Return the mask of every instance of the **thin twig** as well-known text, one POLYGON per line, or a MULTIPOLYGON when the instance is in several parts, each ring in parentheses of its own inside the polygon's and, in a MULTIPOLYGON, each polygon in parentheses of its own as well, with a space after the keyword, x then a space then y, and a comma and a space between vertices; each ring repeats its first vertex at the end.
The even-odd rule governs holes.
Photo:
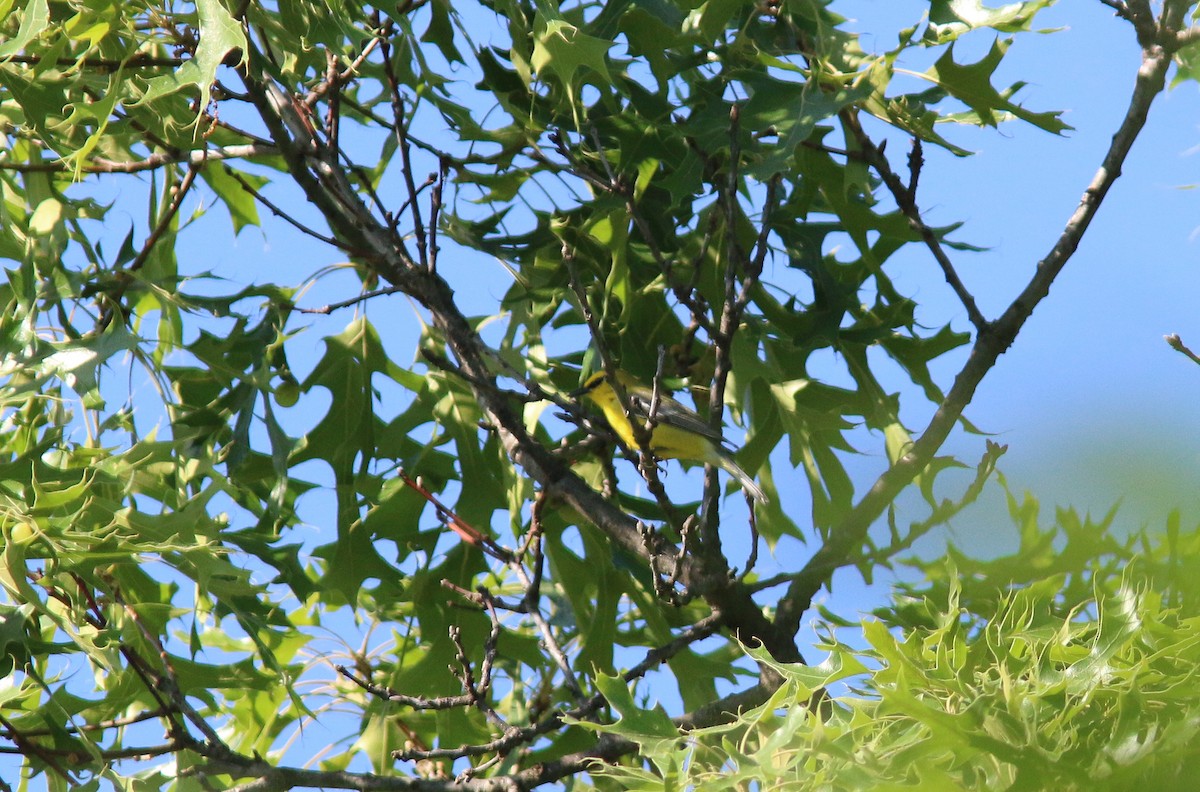
POLYGON ((127 271, 138 271, 144 266, 155 246, 163 236, 176 215, 183 201, 205 163, 203 159, 189 165, 188 169, 180 183, 173 191, 171 201, 160 217, 154 228, 144 243, 140 252, 127 268, 127 271))
POLYGON ((405 484, 426 499, 434 508, 440 519, 453 531, 467 543, 478 547, 492 557, 506 564, 511 564, 514 559, 514 553, 465 521, 452 509, 443 504, 439 499, 418 480, 414 480, 402 470, 398 474, 405 484))
MULTIPOLYGON (((491 682, 491 658, 488 651, 494 653, 496 642, 500 627, 494 608, 489 606, 488 610, 492 620, 492 632, 485 646, 484 661, 481 667, 480 677, 477 681, 461 637, 461 628, 457 625, 449 625, 449 636, 456 649, 456 659, 459 664, 460 671, 451 668, 451 672, 458 678, 470 705, 480 710, 488 720, 505 731, 511 727, 487 701, 487 695, 491 682)), ((481 590, 486 599, 487 594, 481 590)))
MULTIPOLYGON (((141 633, 146 641, 157 650, 162 670, 154 672, 159 679, 159 687, 169 695, 177 711, 190 721, 204 737, 210 750, 222 755, 231 755, 233 752, 213 727, 190 703, 180 685, 169 655, 156 633, 145 624, 136 610, 125 601, 118 589, 114 588, 110 594, 114 602, 119 605, 141 633)), ((188 735, 175 735, 175 741, 179 742, 194 743, 188 735)))
POLYGON ((360 676, 354 671, 345 666, 339 665, 334 667, 338 673, 374 697, 420 711, 434 711, 454 709, 470 705, 472 701, 470 695, 464 694, 436 697, 412 696, 400 693, 386 686, 379 686, 360 676))
MULTIPOLYGON (((192 59, 153 56, 137 53, 126 59, 119 59, 88 56, 79 59, 55 58, 53 64, 70 62, 72 67, 112 71, 130 67, 171 68, 179 68, 192 59)), ((45 64, 46 58, 39 55, 26 55, 16 54, 5 57, 6 62, 37 66, 45 64)))
POLYGON ((1200 357, 1185 345, 1183 343, 1181 337, 1177 334, 1164 335, 1164 340, 1174 349, 1183 354, 1195 363, 1200 364, 1200 357))
POLYGON ((935 506, 928 517, 918 522, 912 522, 903 536, 899 534, 889 513, 889 520, 892 530, 891 542, 886 546, 861 555, 854 563, 862 564, 881 565, 912 547, 915 542, 937 526, 946 524, 964 509, 976 501, 995 468, 997 461, 1006 451, 1008 447, 987 440, 985 453, 976 467, 976 474, 961 496, 955 500, 944 499, 935 506))
POLYGON ((374 298, 404 292, 403 287, 393 286, 367 292, 351 298, 335 303, 328 304, 318 308, 305 308, 292 305, 292 309, 300 313, 311 314, 328 315, 335 311, 350 307, 374 298))
POLYGON ((227 174, 237 181, 239 185, 257 201, 267 207, 273 215, 283 220, 301 232, 330 246, 348 252, 352 252, 348 247, 337 240, 321 233, 300 222, 264 196, 239 173, 231 168, 227 168, 227 174))
MULTIPOLYGON (((339 63, 336 55, 331 52, 326 52, 327 63, 326 77, 322 85, 327 86, 329 99, 327 105, 326 125, 328 145, 332 149, 340 152, 340 101, 342 84, 338 68, 339 63)), ((303 101, 307 102, 311 97, 311 93, 303 101)))
POLYGON ((754 498, 749 492, 744 493, 748 506, 748 525, 750 532, 750 546, 744 570, 736 577, 740 581, 744 581, 753 570, 757 563, 759 548, 759 537, 756 514, 754 508, 754 498))
POLYGON ((126 162, 97 157, 91 158, 87 164, 77 166, 62 160, 31 163, 0 161, 0 169, 24 173, 47 172, 78 172, 92 174, 121 173, 128 174, 149 171, 177 164, 200 165, 212 161, 255 158, 260 157, 277 156, 279 152, 273 146, 258 144, 234 145, 184 151, 164 151, 149 155, 143 159, 126 162))
POLYGON ((390 218, 389 224, 392 229, 398 232, 399 224, 399 220, 403 213, 409 209, 411 203, 419 198, 421 194, 426 189, 437 184, 437 174, 431 172, 421 184, 416 187, 415 192, 406 197, 395 212, 389 212, 390 218))
MULTIPOLYGON (((726 389, 732 364, 731 349, 751 287, 758 274, 737 241, 738 200, 737 195, 740 154, 740 106, 734 104, 730 107, 728 136, 730 148, 728 170, 724 183, 718 188, 718 200, 724 216, 724 249, 722 257, 724 293, 716 331, 712 336, 714 368, 708 402, 710 426, 719 431, 723 425, 726 389), (747 281, 742 290, 743 300, 738 292, 738 275, 739 269, 747 281)), ((704 563, 710 568, 730 568, 723 551, 718 526, 719 518, 720 482, 715 465, 706 464, 704 499, 701 514, 701 545, 704 563)), ((759 237, 765 261, 765 241, 769 231, 769 223, 765 217, 759 237)))
MULTIPOLYGON (((78 725, 72 724, 57 726, 53 729, 48 728, 34 729, 27 729, 22 732, 25 737, 40 736, 50 736, 61 733, 84 733, 118 728, 166 716, 171 711, 163 709, 156 709, 142 712, 134 715, 78 725)), ((0 737, 11 739, 10 735, 0 732, 0 737)))
MULTIPOLYGON (((563 674, 564 684, 577 700, 583 700, 585 695, 565 652, 562 648, 552 627, 541 611, 539 601, 530 602, 527 597, 526 604, 528 615, 541 636, 543 648, 563 674)), ((509 565, 517 575, 522 585, 527 591, 531 589, 533 583, 521 564, 514 563, 509 565)))
POLYGON ((846 126, 854 136, 864 154, 867 161, 878 173, 912 228, 920 237, 943 272, 944 277, 967 312, 968 318, 979 334, 986 333, 990 325, 978 307, 973 296, 966 287, 933 229, 926 224, 916 201, 915 187, 918 179, 920 158, 919 149, 914 149, 915 159, 910 155, 910 187, 906 187, 890 165, 881 147, 877 146, 864 131, 855 112, 847 110, 842 112, 841 116, 846 126))
POLYGON ((401 156, 401 169, 408 195, 407 202, 412 219, 419 263, 426 271, 430 271, 429 253, 425 226, 422 218, 411 158, 411 149, 407 137, 407 129, 408 123, 405 116, 404 100, 390 58, 385 47, 384 67, 391 93, 395 132, 401 156))
POLYGON ((308 130, 309 126, 292 100, 261 67, 266 57, 250 45, 247 52, 249 66, 240 68, 239 73, 262 121, 278 146, 291 175, 306 197, 322 214, 340 242, 338 247, 352 252, 376 269, 380 275, 396 285, 407 282, 411 288, 415 285, 408 276, 413 265, 400 240, 381 226, 356 193, 342 168, 336 166, 336 158, 331 162, 318 141, 308 130))
POLYGON ((98 321, 98 326, 101 330, 108 327, 121 309, 121 303, 133 280, 131 273, 139 271, 145 264, 157 244, 161 240, 177 213, 185 197, 193 185, 202 165, 191 164, 180 183, 172 189, 171 200, 146 239, 134 260, 123 270, 117 273, 119 280, 115 288, 105 294, 106 301, 98 321))
MULTIPOLYGON (((436 274, 438 257, 440 250, 438 243, 438 232, 441 212, 443 208, 443 193, 449 170, 449 159, 443 156, 439 158, 439 170, 430 195, 429 250, 429 271, 436 274)), ((435 175, 431 174, 430 179, 435 179, 435 175)))
MULTIPOLYGON (((174 740, 192 740, 184 724, 177 719, 178 708, 170 705, 160 690, 161 686, 161 678, 151 666, 127 644, 121 643, 119 650, 150 695, 156 702, 167 724, 168 735, 174 740)), ((79 591, 86 601, 90 616, 89 623, 102 630, 108 629, 108 620, 90 587, 80 576, 72 574, 79 591)))

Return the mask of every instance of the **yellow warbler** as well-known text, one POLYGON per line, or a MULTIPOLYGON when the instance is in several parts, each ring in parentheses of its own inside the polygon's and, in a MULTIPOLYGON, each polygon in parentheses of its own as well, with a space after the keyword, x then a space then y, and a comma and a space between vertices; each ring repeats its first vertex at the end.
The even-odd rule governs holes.
MULTIPOLYGON (((648 449, 659 459, 673 458, 715 465, 730 473, 753 498, 762 503, 767 503, 769 499, 748 473, 734 461, 731 448, 718 430, 711 427, 697 414, 669 396, 660 395, 648 449)), ((610 426, 625 444, 634 449, 638 448, 634 430, 615 391, 602 371, 589 377, 575 395, 582 396, 599 408, 610 426)), ((649 417, 653 394, 653 390, 639 383, 624 371, 618 371, 617 376, 629 399, 631 412, 643 421, 649 417)))

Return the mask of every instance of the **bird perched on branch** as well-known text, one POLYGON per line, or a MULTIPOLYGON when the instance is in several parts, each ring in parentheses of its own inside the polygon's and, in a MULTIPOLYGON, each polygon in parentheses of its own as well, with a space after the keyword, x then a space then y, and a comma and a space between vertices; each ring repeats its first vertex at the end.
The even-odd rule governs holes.
MULTIPOLYGON (((755 500, 765 504, 768 498, 752 477, 735 462, 732 455, 734 451, 719 431, 713 428, 696 413, 669 396, 661 395, 654 411, 648 450, 657 457, 664 459, 673 458, 715 465, 730 473, 755 500)), ((634 429, 615 390, 602 371, 590 376, 573 395, 583 397, 600 409, 609 425, 625 444, 634 449, 639 448, 634 429)), ((628 398, 632 415, 645 423, 651 416, 653 390, 641 384, 625 371, 617 371, 617 377, 628 398)))

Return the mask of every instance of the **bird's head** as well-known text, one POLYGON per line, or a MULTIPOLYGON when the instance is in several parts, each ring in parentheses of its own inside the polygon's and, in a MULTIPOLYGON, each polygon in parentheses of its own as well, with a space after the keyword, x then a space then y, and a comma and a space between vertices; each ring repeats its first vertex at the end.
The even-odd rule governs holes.
MULTIPOLYGON (((605 399, 611 395, 615 397, 615 392, 604 370, 591 374, 580 387, 570 393, 573 398, 590 398, 594 400, 605 399)), ((616 370, 616 379, 624 389, 628 390, 639 385, 638 380, 622 370, 616 370)))

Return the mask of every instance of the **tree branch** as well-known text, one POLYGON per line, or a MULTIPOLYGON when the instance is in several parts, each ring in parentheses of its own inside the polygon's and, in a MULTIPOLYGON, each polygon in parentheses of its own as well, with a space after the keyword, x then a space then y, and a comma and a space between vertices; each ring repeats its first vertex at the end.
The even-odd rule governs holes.
POLYGON ((1163 91, 1173 52, 1153 44, 1145 49, 1127 111, 1096 174, 1048 255, 1039 263, 1031 280, 1003 314, 984 333, 980 333, 968 359, 934 416, 909 451, 879 478, 794 579, 778 608, 775 624, 782 635, 794 635, 815 594, 827 583, 834 571, 850 562, 862 545, 872 524, 907 485, 927 467, 974 395, 979 383, 1009 346, 1070 259, 1113 183, 1118 177, 1133 144, 1144 125, 1152 102, 1163 91))
POLYGON ((143 159, 128 162, 92 157, 89 164, 76 167, 60 160, 31 163, 5 162, 0 160, 0 169, 23 173, 34 173, 43 172, 58 173, 79 172, 91 174, 124 173, 138 173, 157 169, 176 164, 199 166, 212 161, 278 156, 280 152, 275 147, 259 144, 234 145, 184 151, 163 151, 148 156, 143 159))
MULTIPOLYGON (((178 68, 191 60, 190 58, 160 57, 138 53, 126 59, 119 59, 89 56, 74 60, 67 58, 55 58, 53 63, 71 62, 72 66, 107 71, 116 71, 123 68, 137 67, 158 68, 178 68)), ((17 54, 6 57, 4 61, 27 65, 40 66, 47 60, 43 56, 17 54)))
POLYGON ((943 272, 943 276, 967 311, 968 318, 979 334, 987 332, 989 324, 978 307, 973 297, 957 273, 951 260, 932 229, 925 223, 916 201, 915 189, 920 167, 913 165, 910 186, 906 186, 892 169, 881 148, 875 145, 863 129, 856 114, 848 109, 841 112, 841 118, 853 135, 863 152, 866 160, 878 173, 902 212, 908 220, 911 228, 918 233, 943 272))

